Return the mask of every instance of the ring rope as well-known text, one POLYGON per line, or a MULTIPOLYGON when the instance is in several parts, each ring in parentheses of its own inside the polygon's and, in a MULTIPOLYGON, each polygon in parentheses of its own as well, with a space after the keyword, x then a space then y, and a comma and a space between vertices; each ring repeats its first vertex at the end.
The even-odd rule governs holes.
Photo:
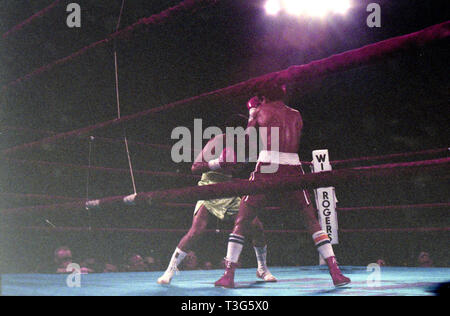
MULTIPOLYGON (((47 130, 43 130, 23 127, 11 126, 1 126, 0 129, 2 131, 17 131, 27 133, 32 133, 34 134, 39 133, 39 134, 56 135, 58 132, 47 130)), ((143 142, 130 140, 128 138, 128 143, 134 145, 156 149, 166 150, 171 151, 173 146, 166 144, 160 144, 143 142)), ((96 141, 99 141, 107 143, 114 143, 121 144, 123 143, 123 139, 110 138, 106 137, 94 136, 85 136, 78 139, 83 141, 87 137, 94 137, 96 141)), ((190 148, 191 151, 195 152, 197 150, 194 148, 190 148)), ((75 140, 78 138, 74 138, 75 140)))
MULTIPOLYGON (((408 152, 399 153, 375 156, 360 157, 340 160, 331 160, 330 164, 337 166, 343 164, 347 164, 364 161, 367 162, 382 160, 386 160, 396 158, 408 158, 414 156, 427 155, 431 155, 445 153, 450 153, 450 147, 444 147, 446 148, 429 149, 420 151, 408 152)), ((39 133, 53 135, 58 134, 53 131, 34 129, 26 128, 22 127, 8 126, 2 126, 0 129, 5 130, 14 130, 34 133, 38 132, 39 133)), ((172 145, 148 143, 136 141, 132 141, 128 140, 129 144, 139 145, 140 146, 159 149, 164 150, 172 150, 172 145)), ((109 143, 121 143, 124 141, 122 139, 118 139, 103 137, 95 136, 95 140, 104 142, 109 143)), ((305 165, 312 165, 311 161, 302 161, 301 163, 305 165)), ((191 151, 195 151, 195 148, 191 148, 191 151)))
MULTIPOLYGON (((319 173, 313 173, 304 175, 300 177, 296 176, 281 177, 270 181, 256 181, 238 180, 211 185, 165 190, 143 193, 139 193, 136 197, 136 202, 140 201, 155 202, 195 201, 201 199, 206 200, 223 197, 239 196, 257 194, 275 190, 280 192, 302 189, 311 189, 319 187, 335 186, 343 182, 347 183, 354 182, 362 183, 370 180, 387 178, 390 180, 404 180, 413 179, 419 176, 428 175, 434 175, 438 177, 448 178, 450 175, 449 170, 450 158, 441 158, 432 160, 390 164, 336 170, 319 173)), ((106 203, 106 204, 119 202, 121 197, 112 197, 99 200, 99 204, 106 203)))
POLYGON ((14 126, 2 125, 0 128, 3 131, 17 131, 27 133, 31 133, 34 135, 37 133, 42 134, 53 135, 57 134, 56 132, 48 130, 37 129, 24 127, 14 126))
MULTIPOLYGON (((117 118, 120 119, 121 117, 120 99, 119 88, 118 64, 117 49, 117 37, 114 41, 114 61, 115 83, 116 96, 117 110, 117 118)), ((128 142, 128 140, 125 128, 123 128, 124 140, 129 170, 133 189, 134 194, 138 193, 137 192, 136 185, 131 158, 128 142)), ((118 20, 116 27, 116 32, 118 32, 120 27, 120 23, 124 8, 125 4, 125 0, 122 0, 122 2, 119 15, 118 20)))
POLYGON ((355 158, 342 160, 338 160, 330 161, 330 164, 337 166, 344 164, 359 162, 364 161, 373 161, 390 159, 397 158, 405 158, 413 156, 426 155, 430 155, 444 153, 449 153, 450 148, 446 147, 448 148, 444 148, 425 150, 421 151, 401 153, 385 155, 377 156, 372 156, 355 158))
POLYGON ((0 192, 0 197, 19 199, 25 199, 46 200, 55 200, 76 201, 86 201, 86 199, 84 198, 72 197, 67 196, 63 196, 47 195, 43 194, 21 193, 0 192))
POLYGON ((90 49, 106 44, 113 40, 122 38, 128 35, 138 27, 145 25, 155 25, 162 24, 185 14, 192 13, 207 6, 214 4, 220 0, 185 0, 179 4, 146 18, 142 18, 133 24, 119 31, 114 32, 104 39, 90 44, 90 45, 84 47, 68 56, 54 61, 35 70, 28 74, 14 80, 3 86, 1 90, 4 91, 10 87, 14 86, 48 70, 52 69, 54 66, 63 64, 86 53, 90 49))
POLYGON ((201 94, 200 95, 177 101, 116 119, 106 121, 93 125, 48 137, 37 141, 13 147, 2 151, 3 154, 9 154, 21 150, 31 148, 44 143, 49 143, 59 139, 88 133, 98 129, 107 127, 171 109, 181 107, 203 99, 215 97, 217 98, 234 97, 241 95, 250 94, 256 90, 264 91, 275 86, 295 82, 308 81, 314 78, 322 77, 328 75, 375 63, 385 59, 398 52, 412 50, 437 41, 442 40, 450 36, 450 21, 435 25, 414 33, 396 37, 339 54, 303 65, 297 66, 292 66, 284 70, 267 74, 221 89, 201 94))
MULTIPOLYGON (((45 161, 29 160, 22 160, 18 159, 4 158, 6 160, 13 163, 22 164, 32 164, 41 166, 56 167, 60 167, 73 169, 90 170, 101 172, 122 173, 127 173, 130 171, 128 169, 116 168, 97 166, 89 166, 72 164, 68 163, 54 162, 45 161)), ((137 174, 143 175, 158 176, 170 176, 183 178, 200 179, 200 176, 197 175, 180 173, 161 171, 139 170, 133 170, 137 174)))
MULTIPOLYGON (((450 207, 450 202, 443 202, 441 203, 431 203, 419 204, 397 205, 375 206, 342 207, 338 207, 335 209, 339 212, 368 211, 402 210, 415 209, 440 209, 450 207)), ((0 192, 0 196, 7 198, 41 200, 60 200, 85 202, 86 198, 81 198, 64 196, 60 196, 36 194, 14 193, 0 192)), ((194 203, 182 203, 166 202, 161 204, 161 206, 173 208, 192 208, 197 205, 194 203)), ((20 208, 16 208, 4 209, 5 213, 27 211, 29 207, 24 207, 20 208)), ((281 207, 273 206, 268 206, 263 209, 267 211, 277 211, 281 209, 281 207)))
POLYGON ((377 206, 352 207, 339 207, 338 206, 337 211, 343 212, 341 211, 366 211, 389 210, 412 209, 417 209, 434 208, 438 209, 439 208, 443 208, 450 207, 450 202, 444 202, 442 203, 435 203, 417 204, 399 205, 377 206))
POLYGON ((28 24, 29 24, 37 18, 44 16, 47 13, 59 4, 60 0, 56 0, 51 4, 49 6, 34 14, 27 19, 18 24, 8 31, 3 34, 1 38, 5 39, 10 35, 17 32, 23 28, 28 24))
MULTIPOLYGON (((372 228, 350 229, 340 228, 339 233, 360 233, 364 232, 369 233, 376 233, 381 232, 385 233, 406 232, 435 232, 450 231, 450 227, 414 227, 410 228, 372 228)), ((133 228, 115 228, 93 227, 91 231, 98 232, 103 232, 110 233, 114 232, 125 233, 143 233, 147 234, 156 233, 186 233, 189 229, 158 228, 153 229, 133 228)), ((19 227, 22 230, 31 230, 61 232, 84 232, 89 230, 85 227, 53 227, 31 226, 19 227)), ((264 233, 282 234, 283 233, 293 234, 306 233, 310 233, 306 230, 264 230, 264 233)), ((224 230, 206 229, 205 232, 210 233, 229 233, 233 231, 229 230, 224 230)))
MULTIPOLYGON (((89 201, 90 197, 89 192, 90 194, 89 188, 90 190, 90 182, 92 166, 93 146, 93 137, 90 137, 89 140, 88 147, 89 145, 88 154, 88 167, 86 173, 86 201, 89 201)), ((91 231, 92 227, 91 222, 91 210, 87 209, 88 215, 88 219, 87 217, 89 231, 91 231)), ((47 219, 45 220, 49 223, 52 223, 47 219)))
MULTIPOLYGON (((438 209, 441 208, 450 207, 450 202, 444 202, 440 203, 434 203, 418 204, 398 205, 376 206, 369 206, 347 207, 338 207, 335 209, 339 212, 362 211, 375 211, 390 210, 413 209, 421 209, 434 208, 438 209)), ((164 206, 178 208, 182 208, 195 207, 196 204, 192 203, 172 203, 168 202, 163 204, 164 206)), ((272 210, 274 211, 282 209, 279 207, 265 207, 265 210, 272 210)))
MULTIPOLYGON (((259 181, 237 180, 211 185, 180 188, 139 193, 133 196, 132 202, 136 204, 145 203, 154 204, 181 201, 187 202, 201 200, 207 200, 224 197, 251 195, 275 191, 280 192, 293 191, 301 189, 311 189, 319 187, 336 186, 341 182, 350 183, 354 182, 363 183, 370 181, 383 179, 396 180, 410 180, 420 176, 429 175, 445 178, 450 177, 450 158, 442 158, 433 160, 362 167, 337 170, 307 174, 300 177, 294 176, 280 177, 271 181, 259 181)), ((20 211, 55 210, 63 209, 97 208, 105 205, 126 204, 124 200, 130 196, 113 196, 91 201, 87 203, 77 202, 72 202, 60 204, 33 206, 20 209, 20 211)), ((7 212, 15 212, 19 210, 11 209, 7 212)), ((1 213, 7 213, 4 209, 1 213)))
POLYGON ((89 199, 89 195, 90 177, 91 176, 90 172, 92 168, 92 164, 93 148, 93 138, 91 138, 89 139, 88 148, 88 163, 86 175, 86 198, 87 202, 89 199))
MULTIPOLYGON (((170 145, 162 144, 144 143, 146 142, 132 141, 128 140, 128 143, 145 147, 149 147, 149 148, 165 150, 171 151, 172 150, 172 146, 170 145)), ((122 140, 112 139, 114 138, 98 137, 96 136, 95 138, 100 141, 106 142, 109 143, 117 143, 122 142, 122 140)), ((194 149, 190 149, 193 151, 194 151, 194 149)))

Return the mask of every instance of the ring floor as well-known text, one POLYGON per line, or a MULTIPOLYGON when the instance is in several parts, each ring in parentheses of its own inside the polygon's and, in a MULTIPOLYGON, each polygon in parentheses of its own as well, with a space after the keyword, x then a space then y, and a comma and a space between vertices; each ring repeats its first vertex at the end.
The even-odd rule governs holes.
POLYGON ((160 286, 155 282, 162 272, 120 273, 103 273, 84 275, 80 275, 80 287, 67 287, 67 275, 45 274, 5 274, 1 276, 1 294, 15 296, 425 296, 434 295, 433 291, 439 284, 450 281, 450 268, 419 268, 397 267, 382 267, 379 275, 374 271, 364 267, 348 266, 342 267, 342 271, 353 280, 351 284, 341 288, 334 288, 326 268, 316 266, 312 267, 272 267, 271 272, 280 280, 275 283, 265 283, 257 280, 254 269, 238 269, 236 275, 236 289, 215 288, 213 284, 222 274, 223 270, 193 271, 183 271, 174 277, 170 285, 160 286))

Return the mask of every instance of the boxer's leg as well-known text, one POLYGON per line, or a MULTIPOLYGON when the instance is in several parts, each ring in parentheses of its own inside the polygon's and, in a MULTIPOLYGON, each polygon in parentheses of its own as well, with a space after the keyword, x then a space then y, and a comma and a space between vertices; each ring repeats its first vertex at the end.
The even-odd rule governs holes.
POLYGON ((226 262, 227 266, 224 275, 219 280, 215 282, 215 286, 230 288, 234 288, 234 275, 240 255, 242 251, 246 235, 251 232, 251 224, 256 217, 258 202, 261 198, 261 196, 247 196, 242 199, 237 217, 235 223, 233 231, 230 235, 227 250, 226 262))
POLYGON ((294 204, 301 206, 301 212, 307 225, 307 229, 311 234, 317 249, 320 254, 326 261, 335 286, 341 286, 350 283, 350 279, 343 276, 337 264, 331 242, 326 232, 322 230, 317 217, 317 212, 312 204, 309 193, 305 190, 301 191, 296 191, 294 195, 294 204))
POLYGON ((258 217, 255 217, 251 224, 252 240, 254 248, 255 247, 262 247, 266 246, 266 241, 262 222, 260 220, 258 217))
POLYGON ((258 267, 256 272, 257 277, 262 279, 267 282, 276 282, 277 280, 270 272, 267 266, 267 246, 264 233, 263 225, 257 216, 252 222, 252 228, 253 244, 257 260, 258 267))
POLYGON ((233 263, 237 263, 244 244, 245 238, 248 234, 252 232, 252 223, 257 215, 256 207, 257 207, 259 196, 247 196, 242 199, 237 217, 236 218, 233 230, 229 238, 228 248, 226 260, 233 263))
POLYGON ((192 247, 205 232, 209 222, 210 217, 212 216, 203 204, 194 216, 192 225, 190 229, 186 235, 182 238, 178 245, 178 249, 180 249, 186 253, 191 250, 192 247))
POLYGON ((191 248, 204 233, 207 227, 210 215, 208 211, 204 205, 195 213, 193 220, 192 226, 186 235, 182 238, 174 252, 172 256, 168 266, 164 274, 158 279, 157 284, 170 284, 172 278, 175 273, 178 269, 179 264, 183 261, 187 254, 187 253, 191 248))

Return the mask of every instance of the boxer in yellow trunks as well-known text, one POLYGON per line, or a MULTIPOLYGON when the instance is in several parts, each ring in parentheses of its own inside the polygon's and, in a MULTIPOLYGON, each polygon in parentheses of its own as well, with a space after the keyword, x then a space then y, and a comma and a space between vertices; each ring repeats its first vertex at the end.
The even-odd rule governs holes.
MULTIPOLYGON (((187 234, 182 238, 174 252, 167 268, 163 275, 157 281, 158 284, 170 284, 171 280, 176 272, 179 265, 192 247, 205 232, 209 223, 216 218, 223 221, 232 223, 239 210, 239 206, 241 201, 241 197, 229 197, 197 202, 194 213, 192 225, 187 234)), ((209 185, 232 180, 232 173, 235 166, 228 169, 225 163, 236 158, 233 151, 229 149, 225 149, 220 152, 216 152, 216 148, 222 148, 225 143, 226 136, 222 134, 211 139, 205 146, 192 165, 192 172, 195 174, 202 174, 202 178, 197 185, 209 185)), ((261 221, 256 217, 251 224, 251 231, 253 239, 253 244, 256 255, 258 266, 256 276, 267 282, 276 282, 277 280, 270 272, 266 265, 267 249, 263 228, 261 221)), ((236 242, 241 242, 237 238, 236 242)))

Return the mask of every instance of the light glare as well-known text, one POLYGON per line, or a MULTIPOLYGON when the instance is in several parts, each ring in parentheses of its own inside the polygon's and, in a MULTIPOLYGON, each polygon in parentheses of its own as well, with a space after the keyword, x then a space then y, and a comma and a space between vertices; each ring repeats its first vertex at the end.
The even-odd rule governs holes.
POLYGON ((328 4, 330 9, 335 13, 342 14, 346 13, 349 10, 351 6, 350 0, 328 0, 329 4, 328 4))
POLYGON ((267 14, 271 15, 275 15, 279 13, 282 10, 281 5, 279 0, 268 0, 265 5, 265 9, 267 14))
POLYGON ((275 15, 283 10, 289 14, 299 16, 303 14, 315 17, 323 17, 327 14, 333 13, 336 14, 343 14, 347 12, 351 7, 351 0, 268 0, 265 5, 266 12, 270 15, 275 15))
POLYGON ((307 1, 303 0, 284 0, 283 2, 283 6, 286 12, 293 15, 298 15, 302 14, 305 10, 305 6, 307 3, 307 1))
POLYGON ((321 0, 317 0, 309 2, 308 2, 306 7, 305 9, 307 14, 314 17, 321 17, 325 15, 329 9, 327 5, 327 1, 321 0))

